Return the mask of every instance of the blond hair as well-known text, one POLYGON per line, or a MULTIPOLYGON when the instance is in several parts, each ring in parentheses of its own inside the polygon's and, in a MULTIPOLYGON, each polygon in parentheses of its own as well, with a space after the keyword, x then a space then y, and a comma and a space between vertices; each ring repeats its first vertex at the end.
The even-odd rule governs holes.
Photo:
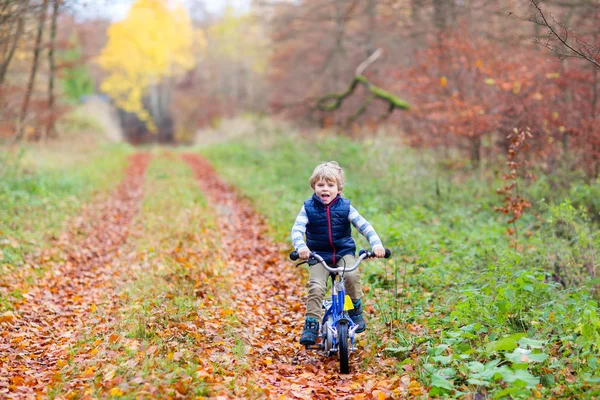
POLYGON ((345 180, 343 171, 339 164, 335 161, 330 161, 328 162, 324 162, 318 165, 314 170, 310 178, 309 182, 312 188, 314 189, 317 182, 322 179, 328 182, 335 182, 340 192, 342 191, 344 186, 345 180))

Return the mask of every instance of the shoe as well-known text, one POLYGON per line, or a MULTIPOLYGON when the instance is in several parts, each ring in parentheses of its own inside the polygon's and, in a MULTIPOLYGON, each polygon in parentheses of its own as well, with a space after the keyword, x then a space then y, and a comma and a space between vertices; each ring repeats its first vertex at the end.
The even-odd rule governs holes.
POLYGON ((299 341, 302 345, 306 346, 315 345, 318 335, 319 322, 315 318, 307 317, 305 321, 304 330, 299 341))
POLYGON ((358 326, 355 333, 363 333, 366 329, 366 323, 362 314, 363 310, 360 298, 357 302, 353 302, 354 309, 348 311, 348 314, 354 323, 358 326))

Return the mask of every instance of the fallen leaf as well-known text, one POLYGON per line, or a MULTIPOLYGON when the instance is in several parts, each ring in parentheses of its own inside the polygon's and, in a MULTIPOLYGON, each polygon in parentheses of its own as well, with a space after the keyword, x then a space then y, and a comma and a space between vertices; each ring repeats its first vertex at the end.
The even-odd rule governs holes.
POLYGON ((11 324, 13 324, 16 320, 16 316, 13 312, 9 311, 7 311, 1 315, 0 318, 0 322, 7 322, 11 324))

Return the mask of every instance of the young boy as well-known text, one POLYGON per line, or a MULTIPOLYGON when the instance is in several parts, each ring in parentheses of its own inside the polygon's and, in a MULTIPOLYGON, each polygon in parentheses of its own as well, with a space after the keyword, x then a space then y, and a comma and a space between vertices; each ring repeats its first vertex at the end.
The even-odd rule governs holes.
MULTIPOLYGON (((308 259, 311 251, 320 255, 329 265, 352 266, 355 261, 356 246, 351 236, 351 224, 368 239, 375 255, 380 258, 386 254, 380 239, 371 225, 350 204, 348 199, 341 197, 341 193, 344 187, 344 172, 337 162, 331 161, 317 165, 309 181, 314 193, 310 200, 305 201, 292 229, 291 236, 294 247, 298 252, 301 259, 308 259), (303 240, 306 233, 306 242, 303 240)), ((325 295, 329 272, 319 264, 311 266, 304 329, 299 342, 303 345, 314 345, 317 340, 323 299, 325 295)), ((354 305, 354 309, 348 312, 352 320, 358 327, 356 333, 362 332, 367 328, 362 314, 363 308, 361 302, 363 295, 361 278, 358 269, 344 275, 346 290, 354 305)))

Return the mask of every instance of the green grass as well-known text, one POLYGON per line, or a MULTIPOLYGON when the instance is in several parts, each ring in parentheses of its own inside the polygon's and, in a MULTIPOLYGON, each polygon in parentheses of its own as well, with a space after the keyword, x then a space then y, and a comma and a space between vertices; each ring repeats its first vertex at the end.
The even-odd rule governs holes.
POLYGON ((106 192, 117 185, 122 179, 127 157, 131 149, 124 145, 112 145, 93 150, 86 151, 84 156, 70 153, 64 150, 51 151, 39 148, 25 148, 17 152, 0 149, 0 222, 0 264, 10 267, 19 266, 24 260, 24 256, 48 245, 48 239, 59 233, 63 222, 68 217, 74 215, 95 195, 101 192, 106 192))
MULTIPOLYGON (((535 184, 528 184, 523 195, 532 201, 541 220, 529 212, 518 221, 521 233, 518 248, 510 247, 512 239, 506 236, 506 218, 495 211, 494 207, 503 205, 495 189, 506 184, 490 175, 472 174, 449 163, 441 164, 428 152, 409 149, 382 138, 354 142, 338 137, 323 137, 315 142, 282 137, 260 146, 249 140, 209 147, 199 150, 214 163, 220 173, 252 199, 257 209, 267 217, 275 238, 289 243, 289 232, 303 201, 312 194, 308 181, 314 167, 321 161, 336 160, 344 167, 347 182, 343 193, 371 223, 394 254, 393 263, 372 262, 362 269, 370 303, 375 310, 375 333, 371 330, 369 341, 377 341, 384 329, 393 338, 385 346, 389 355, 398 358, 399 364, 417 362, 414 375, 428 387, 431 395, 457 397, 476 392, 515 397, 562 395, 572 396, 600 391, 597 369, 600 345, 600 323, 597 302, 591 294, 598 281, 591 279, 589 269, 598 266, 600 243, 599 227, 589 219, 596 202, 597 185, 588 185, 582 182, 560 190, 549 184, 551 177, 543 177, 535 184), (526 358, 519 358, 514 352, 532 343, 514 334, 539 341, 526 358)), ((359 238, 358 247, 367 246, 366 240, 359 238)))

